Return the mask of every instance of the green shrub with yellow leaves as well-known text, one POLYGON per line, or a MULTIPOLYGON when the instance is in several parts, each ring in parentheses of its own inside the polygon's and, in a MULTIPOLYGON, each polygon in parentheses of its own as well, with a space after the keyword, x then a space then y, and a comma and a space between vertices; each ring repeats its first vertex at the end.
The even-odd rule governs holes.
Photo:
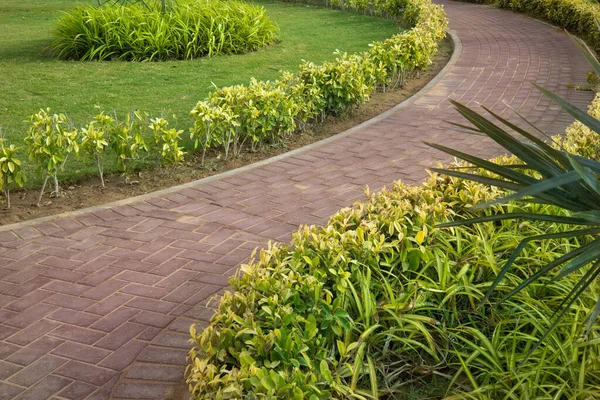
MULTIPOLYGON (((479 304, 515 245, 526 237, 557 230, 548 224, 497 222, 468 227, 437 229, 435 225, 446 220, 472 215, 466 204, 489 201, 504 192, 474 183, 433 175, 420 187, 409 187, 400 183, 334 215, 325 227, 305 227, 295 234, 291 244, 276 244, 260 251, 231 281, 233 291, 222 296, 215 314, 204 332, 191 331, 196 347, 191 351, 187 377, 191 392, 199 399, 254 398, 304 399, 357 398, 408 398, 408 395, 473 399, 508 398, 595 398, 600 395, 600 369, 597 331, 592 331, 590 341, 584 341, 583 321, 596 302, 592 292, 584 295, 561 323, 532 355, 525 357, 550 324, 554 312, 576 281, 574 276, 556 283, 546 280, 499 305, 497 300, 533 273, 541 265, 578 244, 565 240, 526 246, 516 267, 485 306, 479 304)), ((502 211, 523 212, 561 212, 549 206, 511 204, 486 210, 490 214, 502 211)), ((592 290, 599 291, 600 286, 594 283, 592 290)))
MULTIPOLYGON (((372 398, 527 399, 539 398, 590 399, 600 398, 600 323, 593 317, 600 291, 599 279, 585 279, 598 265, 569 270, 558 278, 537 273, 548 265, 555 265, 568 254, 597 243, 597 229, 575 236, 569 225, 555 223, 559 218, 572 217, 568 210, 541 202, 493 203, 479 213, 470 205, 488 203, 507 194, 505 190, 453 177, 434 174, 419 188, 397 184, 337 213, 324 227, 305 227, 295 234, 290 244, 274 244, 260 251, 230 282, 234 291, 224 294, 207 328, 201 332, 190 329, 195 346, 190 352, 187 378, 190 390, 198 399, 255 398, 288 399, 372 398), (497 218, 506 215, 545 215, 553 218, 512 220, 497 218), (474 225, 442 226, 443 222, 467 220, 476 216, 481 222, 474 225)), ((598 134, 578 121, 568 128, 565 136, 552 138, 554 148, 599 161, 598 134)), ((461 163, 458 174, 473 173, 494 178, 488 171, 461 163)), ((600 96, 596 96, 587 113, 596 118, 600 115, 600 96)), ((521 161, 515 156, 494 159, 497 165, 516 165, 521 161)))
POLYGON ((208 147, 224 150, 226 158, 231 151, 236 155, 246 146, 253 150, 266 143, 278 143, 285 136, 294 132, 299 124, 331 115, 343 115, 353 108, 367 101, 375 90, 402 83, 406 77, 430 65, 438 44, 446 35, 447 21, 442 7, 432 4, 430 0, 388 0, 384 2, 341 0, 327 5, 334 8, 341 8, 357 12, 373 12, 379 15, 402 19, 413 28, 400 33, 385 41, 372 43, 369 51, 351 55, 342 53, 333 61, 318 65, 311 62, 304 62, 296 73, 283 72, 281 78, 273 82, 258 82, 254 80, 249 84, 216 89, 207 99, 200 101, 191 113, 195 120, 194 126, 190 131, 191 137, 204 153, 208 147))

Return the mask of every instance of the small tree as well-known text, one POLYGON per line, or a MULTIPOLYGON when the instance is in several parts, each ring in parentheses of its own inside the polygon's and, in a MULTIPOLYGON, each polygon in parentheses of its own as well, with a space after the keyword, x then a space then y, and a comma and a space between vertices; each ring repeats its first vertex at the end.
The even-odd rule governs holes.
POLYGON ((145 151, 148 151, 148 147, 142 135, 142 116, 138 111, 128 114, 125 122, 117 123, 110 131, 110 137, 109 142, 111 147, 115 153, 117 158, 117 163, 121 168, 125 177, 125 183, 129 182, 128 174, 131 167, 131 162, 138 160, 145 151))
POLYGON ((11 208, 10 195, 10 184, 14 183, 21 187, 22 187, 26 179, 21 167, 21 161, 16 156, 19 149, 13 145, 7 146, 4 145, 4 140, 0 138, 0 190, 4 190, 7 208, 11 208))
POLYGON ((25 140, 29 157, 33 161, 38 164, 39 169, 43 172, 44 179, 40 193, 36 204, 39 206, 48 180, 51 176, 54 180, 54 191, 52 192, 56 197, 60 197, 60 190, 58 182, 58 173, 64 166, 68 158, 71 153, 78 153, 79 149, 79 145, 77 139, 79 134, 77 130, 70 127, 67 119, 64 114, 50 114, 50 108, 30 116, 31 125, 25 140))
POLYGON ((205 101, 200 101, 190 113, 195 120, 194 125, 190 130, 190 137, 194 142, 194 148, 198 148, 198 146, 202 146, 202 153, 201 164, 204 165, 205 156, 207 149, 214 145, 222 145, 226 141, 224 132, 232 130, 232 126, 236 125, 231 110, 227 107, 217 106, 205 101))
POLYGON ((180 135, 183 131, 172 128, 167 130, 169 123, 165 118, 154 118, 156 119, 151 119, 149 127, 152 131, 154 143, 155 165, 157 168, 161 163, 170 164, 176 164, 183 161, 185 153, 179 144, 181 139, 180 135))
POLYGON ((114 124, 115 120, 101 112, 87 127, 82 129, 82 140, 81 149, 84 154, 94 160, 97 166, 102 188, 105 188, 105 182, 103 176, 105 155, 108 148, 108 138, 110 130, 114 128, 114 124))

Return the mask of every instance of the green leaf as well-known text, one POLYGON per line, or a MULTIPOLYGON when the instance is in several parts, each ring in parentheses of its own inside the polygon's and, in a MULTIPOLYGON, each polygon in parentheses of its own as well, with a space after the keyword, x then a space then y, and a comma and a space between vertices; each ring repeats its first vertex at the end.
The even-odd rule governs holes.
POLYGON ((574 117, 576 119, 598 134, 600 134, 600 121, 586 113, 586 112, 578 108, 572 104, 551 92, 538 85, 534 83, 532 84, 545 95, 574 117))
POLYGON ((501 214, 479 217, 469 219, 453 221, 439 224, 435 227, 441 228, 463 226, 486 222, 492 222, 505 220, 518 219, 552 222, 561 224, 580 225, 596 225, 584 217, 580 218, 574 217, 566 217, 548 214, 522 213, 507 213, 505 214, 501 214))
POLYGON ((243 351, 240 355, 239 357, 240 363, 242 367, 248 367, 254 365, 256 361, 250 355, 247 351, 243 351))
POLYGON ((324 360, 321 360, 320 365, 320 370, 321 374, 327 383, 331 385, 333 384, 333 378, 329 369, 328 363, 324 360))
MULTIPOLYGON (((570 39, 572 40, 579 51, 586 59, 593 69, 596 75, 600 76, 600 64, 596 56, 588 46, 582 41, 574 36, 570 34, 565 30, 570 39)), ((600 30, 600 27, 596 28, 600 30)))
POLYGON ((535 196, 569 183, 577 181, 581 179, 580 175, 575 171, 570 171, 570 172, 548 179, 539 182, 528 186, 526 188, 522 189, 515 193, 504 197, 501 197, 492 201, 475 205, 474 207, 479 209, 489 207, 498 204, 507 202, 529 196, 535 196))

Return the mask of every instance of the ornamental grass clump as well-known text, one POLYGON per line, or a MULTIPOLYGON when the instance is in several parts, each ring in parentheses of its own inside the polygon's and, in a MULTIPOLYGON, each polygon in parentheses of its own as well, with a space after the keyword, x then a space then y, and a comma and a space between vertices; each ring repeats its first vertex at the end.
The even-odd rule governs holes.
POLYGON ((223 54, 240 54, 274 44, 279 39, 279 29, 275 23, 267 17, 263 7, 241 1, 201 0, 174 0, 164 12, 158 2, 138 2, 130 5, 108 4, 100 7, 88 6, 80 6, 63 16, 60 20, 54 34, 56 38, 50 46, 55 55, 61 59, 90 60, 119 60, 134 61, 187 60, 207 56, 215 56, 223 54))

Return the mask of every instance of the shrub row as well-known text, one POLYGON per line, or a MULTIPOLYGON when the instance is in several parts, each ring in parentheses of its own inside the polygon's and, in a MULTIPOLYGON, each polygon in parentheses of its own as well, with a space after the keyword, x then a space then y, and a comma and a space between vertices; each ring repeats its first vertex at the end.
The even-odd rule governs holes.
MULTIPOLYGON (((152 158, 156 166, 181 163, 184 158, 185 152, 180 144, 183 131, 169 127, 169 122, 163 118, 150 118, 146 115, 135 111, 121 120, 101 112, 91 122, 77 130, 64 114, 52 114, 49 108, 30 116, 30 126, 25 140, 25 152, 43 176, 43 182, 37 204, 40 204, 48 179, 52 178, 54 182, 54 195, 60 196, 58 174, 65 166, 69 157, 75 156, 92 161, 96 164, 102 187, 104 187, 104 164, 108 155, 113 154, 127 181, 129 172, 137 161, 152 158)), ((0 139, 0 189, 4 189, 7 206, 10 207, 9 183, 14 183, 21 187, 25 181, 25 176, 21 168, 21 162, 17 157, 18 148, 13 145, 7 145, 0 139)))
POLYGON ((478 3, 492 4, 502 8, 525 13, 537 18, 543 19, 553 24, 564 28, 576 34, 580 37, 588 42, 596 51, 600 51, 600 29, 596 23, 600 18, 600 8, 598 4, 585 0, 460 0, 469 2, 478 3))
POLYGON ((89 60, 102 60, 153 61, 176 59, 188 60, 200 57, 249 52, 274 43, 279 37, 279 29, 275 23, 265 15, 264 7, 245 2, 230 0, 174 0, 166 12, 162 12, 159 1, 140 2, 132 5, 79 6, 61 18, 54 34, 56 38, 50 46, 56 56, 62 59, 89 60))
MULTIPOLYGON (((387 0, 375 3, 366 3, 370 9, 376 9, 380 15, 402 16, 413 28, 384 41, 372 43, 369 51, 353 55, 341 54, 333 61, 319 65, 309 62, 303 63, 296 74, 282 72, 281 78, 273 82, 260 82, 253 79, 250 84, 221 88, 211 93, 208 99, 198 102, 191 112, 195 124, 190 128, 190 137, 203 153, 202 163, 207 149, 223 150, 226 158, 232 153, 236 155, 248 147, 253 150, 265 144, 278 142, 298 129, 298 125, 321 119, 328 114, 340 115, 357 105, 364 103, 376 89, 398 84, 414 71, 429 66, 437 49, 437 43, 444 38, 447 22, 442 7, 434 5, 428 0, 387 0)), ((101 180, 103 178, 104 160, 109 150, 114 153, 121 168, 126 173, 131 163, 152 153, 157 161, 180 162, 184 154, 180 142, 182 131, 167 129, 168 121, 162 118, 151 121, 141 112, 130 113, 122 122, 103 113, 79 131, 61 114, 51 114, 48 109, 31 117, 32 124, 26 140, 29 157, 37 164, 44 178, 40 199, 48 179, 53 177, 56 195, 60 194, 57 176, 71 153, 88 157, 96 162, 101 180), (152 133, 147 140, 141 132, 149 128, 152 133)), ((10 154, 10 164, 0 162, 0 169, 6 170, 2 184, 8 199, 8 185, 12 182, 22 187, 25 177, 19 167, 17 172, 7 170, 19 166, 15 146, 5 145, 0 150, 10 154)), ((336 6, 356 11, 365 10, 357 3, 339 1, 336 6)))
MULTIPOLYGON (((599 325, 585 339, 584 320, 595 306, 600 283, 597 279, 538 348, 533 347, 552 323, 556 310, 584 272, 557 281, 547 278, 498 305, 498 300, 552 260, 581 244, 561 239, 527 245, 488 305, 480 306, 481 300, 517 243, 527 237, 570 229, 543 223, 503 221, 466 227, 437 229, 435 225, 448 220, 473 217, 467 204, 485 202, 504 194, 501 190, 462 180, 432 175, 421 187, 398 184, 348 208, 333 216, 325 227, 305 227, 295 234, 291 244, 272 244, 242 269, 231 282, 233 291, 224 294, 208 326, 201 334, 192 327, 191 334, 196 345, 190 352, 187 377, 191 392, 199 399, 254 398, 316 399, 343 398, 429 398, 450 395, 452 399, 596 398, 600 396, 599 325)), ((598 135, 575 123, 555 145, 597 154, 598 135)), ((513 212, 565 213, 548 205, 512 204, 485 209, 486 214, 513 212)), ((594 115, 600 112, 600 97, 596 98, 589 111, 594 115)), ((505 164, 516 164, 514 156, 498 159, 505 164)))
MULTIPOLYGON (((317 65, 310 62, 302 63, 297 74, 283 73, 281 78, 273 82, 252 82, 248 85, 241 85, 219 89, 212 93, 207 100, 199 102, 192 112, 195 122, 192 134, 198 144, 205 149, 210 147, 224 149, 227 156, 232 148, 235 154, 248 145, 255 148, 265 143, 276 142, 296 129, 297 125, 327 115, 342 115, 352 108, 367 101, 374 90, 399 83, 409 74, 430 65, 438 44, 445 36, 447 22, 442 7, 432 4, 430 0, 387 0, 380 2, 365 2, 367 9, 375 8, 379 13, 404 18, 413 28, 384 41, 372 43, 369 51, 352 55, 342 53, 333 61, 317 65)), ((351 0, 340 0, 334 6, 356 11, 364 11, 363 6, 351 0)))

